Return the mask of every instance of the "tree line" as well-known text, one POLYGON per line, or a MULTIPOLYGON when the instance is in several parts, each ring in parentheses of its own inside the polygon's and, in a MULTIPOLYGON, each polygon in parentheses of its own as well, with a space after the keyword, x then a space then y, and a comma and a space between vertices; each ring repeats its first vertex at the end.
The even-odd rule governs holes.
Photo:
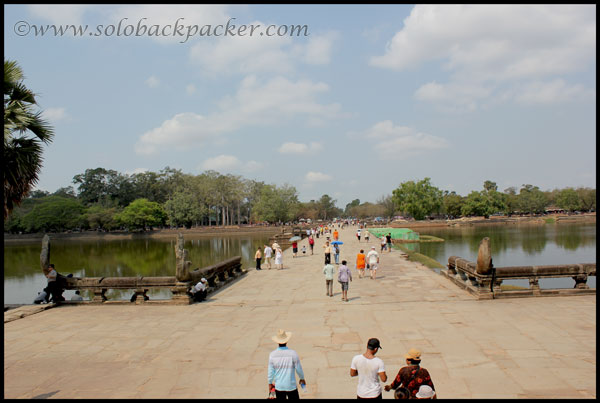
POLYGON ((549 207, 554 207, 568 212, 583 211, 588 212, 596 210, 596 193, 595 189, 580 187, 576 189, 571 187, 549 191, 542 191, 536 186, 529 184, 523 184, 521 188, 510 187, 499 193, 496 182, 488 180, 484 182, 482 191, 473 191, 464 197, 457 194, 453 191, 443 191, 431 185, 429 177, 419 181, 408 181, 401 184, 393 193, 392 197, 398 210, 416 219, 421 220, 432 215, 454 218, 469 216, 482 216, 486 218, 494 214, 502 214, 510 216, 517 214, 544 214, 549 207))
POLYGON ((54 232, 92 229, 110 231, 119 229, 132 231, 168 227, 222 226, 255 223, 281 224, 306 219, 327 221, 337 217, 349 217, 362 219, 378 217, 389 219, 399 214, 419 220, 434 216, 453 218, 468 216, 489 216, 493 214, 540 214, 550 205, 569 211, 595 211, 595 190, 587 188, 566 188, 543 192, 536 186, 524 185, 518 190, 510 187, 503 192, 498 192, 496 183, 486 180, 481 191, 473 191, 464 197, 452 191, 443 191, 430 184, 430 178, 404 182, 389 195, 380 197, 375 203, 354 200, 341 209, 336 206, 336 201, 325 193, 319 200, 299 201, 296 188, 287 184, 279 186, 234 175, 208 171, 198 175, 186 174, 179 170, 167 167, 157 172, 126 174, 103 168, 89 169, 73 177, 73 186, 58 189, 53 193, 37 190, 30 193, 19 207, 14 208, 4 225, 4 231, 10 233, 54 232))
POLYGON ((74 185, 59 189, 53 193, 38 190, 30 192, 20 205, 12 210, 4 225, 5 232, 13 233, 20 232, 28 233, 35 232, 98 229, 107 231, 121 229, 133 231, 163 227, 184 227, 220 225, 236 225, 252 223, 285 223, 295 221, 301 218, 322 219, 327 220, 339 215, 343 212, 334 205, 336 201, 326 194, 316 201, 300 202, 296 188, 287 184, 278 186, 229 174, 225 175, 214 171, 207 171, 197 175, 186 174, 179 170, 167 167, 161 171, 126 174, 103 168, 88 169, 83 173, 75 175, 72 181, 74 185))

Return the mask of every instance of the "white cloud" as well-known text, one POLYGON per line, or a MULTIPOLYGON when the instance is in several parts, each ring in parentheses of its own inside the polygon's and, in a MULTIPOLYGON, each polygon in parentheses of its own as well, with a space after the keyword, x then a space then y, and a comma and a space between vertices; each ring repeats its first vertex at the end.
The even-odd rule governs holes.
POLYGON ((309 171, 305 176, 305 180, 310 183, 321 182, 331 181, 333 179, 332 176, 319 172, 309 171))
POLYGON ((58 107, 54 108, 47 108, 43 110, 42 114, 43 118, 48 120, 53 123, 66 119, 69 117, 64 107, 58 107))
POLYGON ((177 114, 172 118, 163 122, 161 126, 153 129, 143 134, 135 145, 135 152, 139 154, 155 154, 160 148, 169 146, 183 150, 192 145, 200 146, 212 138, 211 137, 218 134, 218 130, 213 127, 209 127, 209 121, 202 116, 190 112, 177 114))
POLYGON ((595 91, 586 89, 581 85, 575 85, 571 86, 561 79, 557 79, 549 82, 532 82, 525 85, 516 93, 515 98, 518 103, 523 104, 549 104, 562 103, 580 99, 595 99, 595 91))
POLYGON ((294 82, 281 77, 276 77, 263 84, 253 75, 243 80, 237 93, 233 96, 226 97, 219 102, 219 111, 206 116, 193 113, 181 113, 166 121, 162 125, 143 134, 136 145, 136 152, 142 154, 152 154, 162 147, 177 146, 182 148, 204 144, 207 140, 218 141, 222 134, 253 126, 266 126, 280 124, 297 117, 308 120, 314 118, 326 120, 343 117, 340 104, 320 104, 315 99, 318 94, 330 90, 325 83, 315 83, 309 80, 301 80, 294 82))
POLYGON ((289 73, 295 70, 295 65, 299 62, 316 65, 329 64, 333 46, 339 35, 335 32, 313 35, 304 43, 298 44, 298 39, 287 36, 262 36, 257 33, 269 26, 257 20, 246 25, 261 25, 253 36, 220 37, 211 41, 200 41, 190 48, 190 59, 202 67, 203 71, 214 74, 231 73, 249 74, 266 72, 273 73, 289 73))
POLYGON ((145 82, 146 85, 151 88, 156 88, 160 84, 160 80, 155 76, 153 75, 149 77, 145 82))
POLYGON ((312 142, 308 144, 288 142, 283 144, 278 150, 281 154, 305 154, 311 152, 316 152, 322 150, 322 145, 317 142, 312 142))
POLYGON ((219 172, 231 172, 235 171, 240 172, 242 171, 247 172, 255 172, 263 168, 264 164, 253 160, 244 163, 236 157, 231 155, 221 155, 205 160, 199 167, 200 170, 213 170, 219 172))
POLYGON ((300 143, 286 142, 288 143, 285 143, 280 147, 278 151, 281 153, 286 154, 301 154, 305 153, 308 149, 308 145, 300 143))
MULTIPOLYGON (((388 42, 384 55, 373 57, 370 61, 371 65, 400 71, 419 67, 423 63, 435 61, 443 63, 442 68, 450 73, 450 82, 446 84, 429 83, 421 86, 415 95, 419 99, 439 103, 457 103, 464 108, 470 104, 475 105, 485 98, 500 97, 499 93, 528 88, 528 81, 537 81, 587 69, 595 64, 596 30, 595 5, 416 5, 404 22, 404 27, 388 42), (466 86, 466 91, 459 88, 466 86), (457 93, 459 98, 452 98, 457 93)), ((518 100, 521 96, 515 93, 511 99, 518 100)))
POLYGON ((186 86, 186 92, 189 96, 190 95, 194 94, 197 90, 194 84, 190 84, 186 86))
POLYGON ((214 170, 218 172, 229 171, 240 168, 242 164, 240 160, 236 157, 231 155, 220 155, 206 160, 199 166, 203 170, 214 170))
POLYGON ((365 137, 371 141, 375 150, 384 158, 388 158, 401 159, 428 151, 445 148, 449 146, 448 142, 442 138, 419 132, 412 128, 403 126, 394 126, 392 121, 388 120, 377 123, 365 132, 365 137))
POLYGON ((303 59, 305 63, 315 65, 325 65, 330 63, 332 50, 334 43, 339 39, 339 34, 335 32, 331 32, 318 36, 311 36, 304 50, 304 57, 303 59))

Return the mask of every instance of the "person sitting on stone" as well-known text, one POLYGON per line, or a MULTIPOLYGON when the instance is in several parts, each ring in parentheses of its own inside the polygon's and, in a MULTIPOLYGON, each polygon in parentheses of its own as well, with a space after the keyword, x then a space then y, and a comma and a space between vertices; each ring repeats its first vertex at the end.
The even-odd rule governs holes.
POLYGON ((202 278, 193 288, 192 286, 191 292, 194 302, 201 302, 206 298, 208 290, 207 291, 207 286, 208 284, 206 279, 202 278))

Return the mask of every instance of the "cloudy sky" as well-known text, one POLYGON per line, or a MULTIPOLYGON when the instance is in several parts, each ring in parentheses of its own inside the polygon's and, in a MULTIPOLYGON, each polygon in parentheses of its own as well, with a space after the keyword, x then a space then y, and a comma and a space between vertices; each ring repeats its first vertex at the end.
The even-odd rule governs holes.
POLYGON ((429 177, 436 187, 462 194, 481 189, 485 180, 496 181, 500 190, 529 183, 546 190, 571 186, 596 186, 596 7, 592 5, 565 6, 559 5, 429 5, 201 5, 197 6, 143 5, 4 5, 4 59, 16 60, 25 71, 25 84, 39 95, 38 102, 57 133, 53 143, 45 149, 45 160, 38 189, 52 191, 72 184, 73 176, 97 166, 125 173, 157 171, 169 166, 194 175, 210 169, 279 185, 292 184, 303 202, 328 194, 342 207, 354 199, 374 202, 405 181, 429 177), (63 35, 53 33, 51 26, 87 26, 85 32, 65 29, 63 35), (305 27, 290 35, 293 26, 305 27))

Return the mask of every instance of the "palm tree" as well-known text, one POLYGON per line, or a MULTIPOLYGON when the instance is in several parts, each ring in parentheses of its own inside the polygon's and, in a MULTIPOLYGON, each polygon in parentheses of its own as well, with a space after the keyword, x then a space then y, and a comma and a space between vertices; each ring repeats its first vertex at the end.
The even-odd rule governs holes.
POLYGON ((52 127, 41 117, 42 112, 33 110, 36 105, 35 94, 22 83, 24 76, 22 70, 15 61, 4 61, 4 142, 3 161, 4 183, 4 219, 19 204, 37 182, 42 163, 42 149, 41 142, 49 145, 54 135, 52 127))

